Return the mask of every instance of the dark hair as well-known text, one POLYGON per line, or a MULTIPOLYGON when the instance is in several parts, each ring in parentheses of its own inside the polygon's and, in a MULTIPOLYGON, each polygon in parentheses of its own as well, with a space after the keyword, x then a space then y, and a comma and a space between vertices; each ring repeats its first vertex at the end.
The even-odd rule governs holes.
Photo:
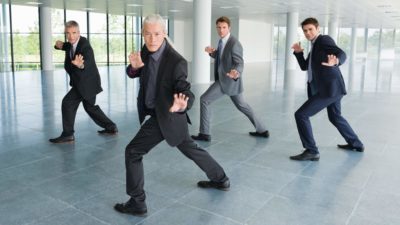
POLYGON ((223 22, 227 23, 228 25, 228 27, 230 27, 230 23, 231 23, 229 18, 225 16, 221 16, 223 17, 219 17, 216 21, 216 24, 223 22))
POLYGON ((318 20, 316 18, 310 17, 308 18, 306 18, 301 24, 302 27, 306 25, 311 24, 315 26, 316 27, 320 26, 319 25, 318 20))

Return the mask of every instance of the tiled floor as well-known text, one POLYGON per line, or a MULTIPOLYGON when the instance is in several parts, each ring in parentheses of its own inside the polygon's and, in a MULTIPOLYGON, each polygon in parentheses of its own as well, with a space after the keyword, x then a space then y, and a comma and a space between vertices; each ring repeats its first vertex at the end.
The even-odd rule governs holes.
MULTIPOLYGON (((337 149, 336 144, 345 142, 329 122, 325 110, 312 118, 314 133, 321 152, 321 160, 317 162, 302 162, 290 161, 288 157, 301 151, 301 146, 296 128, 293 114, 306 98, 304 79, 305 73, 298 71, 290 75, 295 83, 290 87, 286 86, 281 62, 271 67, 264 64, 247 64, 245 71, 245 97, 272 133, 269 139, 249 137, 248 132, 254 130, 249 121, 235 109, 229 98, 224 97, 213 104, 212 143, 200 143, 222 164, 231 180, 231 191, 225 192, 196 188, 197 181, 206 178, 202 171, 176 149, 170 147, 164 142, 159 145, 144 158, 145 172, 145 188, 147 192, 149 213, 146 218, 119 214, 113 210, 113 204, 128 200, 125 190, 124 148, 139 129, 136 107, 137 83, 125 77, 123 67, 101 68, 103 91, 99 96, 97 103, 117 124, 120 131, 117 136, 101 136, 95 131, 99 129, 80 106, 76 120, 76 142, 72 144, 50 144, 47 139, 61 134, 61 101, 68 88, 68 81, 63 70, 47 73, 34 72, 6 73, 0 75, 1 122, 0 141, 0 225, 25 224, 103 224, 182 225, 232 225, 236 224, 267 225, 400 225, 400 148, 400 61, 385 61, 376 66, 376 59, 366 63, 359 61, 351 71, 346 64, 342 68, 349 92, 342 102, 343 113, 365 144, 365 153, 349 152, 337 149)), ((193 123, 190 129, 193 134, 198 132, 199 122, 199 97, 210 84, 194 84, 192 89, 198 98, 189 113, 193 123)))

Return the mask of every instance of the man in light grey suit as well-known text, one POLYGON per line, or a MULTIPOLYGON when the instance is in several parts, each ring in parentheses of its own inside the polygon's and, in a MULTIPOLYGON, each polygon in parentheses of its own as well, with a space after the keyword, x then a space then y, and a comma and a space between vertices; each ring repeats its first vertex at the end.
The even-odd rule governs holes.
POLYGON ((205 50, 211 57, 215 59, 215 65, 214 69, 215 81, 201 97, 200 100, 201 107, 200 120, 200 131, 198 135, 192 135, 192 139, 203 141, 211 141, 210 128, 211 112, 209 108, 210 104, 225 94, 229 96, 236 107, 239 110, 246 115, 255 127, 256 131, 254 132, 249 132, 250 135, 267 138, 269 137, 269 133, 262 124, 260 120, 256 117, 251 107, 245 102, 242 94, 243 90, 243 86, 241 77, 243 70, 243 50, 241 44, 234 36, 230 34, 230 19, 224 16, 216 19, 216 27, 218 34, 221 38, 218 43, 218 48, 216 49, 208 45, 205 50))

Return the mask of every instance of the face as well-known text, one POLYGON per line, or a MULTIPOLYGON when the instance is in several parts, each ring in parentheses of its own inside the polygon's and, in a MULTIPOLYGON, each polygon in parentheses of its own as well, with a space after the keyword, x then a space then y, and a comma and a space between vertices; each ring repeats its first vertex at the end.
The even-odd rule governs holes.
POLYGON ((314 40, 319 33, 319 26, 317 27, 313 24, 307 24, 302 27, 304 35, 305 35, 306 39, 310 41, 314 40))
POLYGON ((230 32, 230 28, 226 22, 218 22, 216 26, 217 32, 220 37, 223 38, 230 32))
POLYGON ((72 44, 75 44, 78 40, 80 36, 80 32, 78 27, 67 27, 66 29, 65 27, 65 32, 68 42, 72 44))
POLYGON ((144 23, 143 34, 145 44, 147 48, 150 52, 154 52, 158 50, 161 46, 163 43, 164 39, 167 35, 164 33, 162 25, 157 23, 146 23, 145 25, 144 23))

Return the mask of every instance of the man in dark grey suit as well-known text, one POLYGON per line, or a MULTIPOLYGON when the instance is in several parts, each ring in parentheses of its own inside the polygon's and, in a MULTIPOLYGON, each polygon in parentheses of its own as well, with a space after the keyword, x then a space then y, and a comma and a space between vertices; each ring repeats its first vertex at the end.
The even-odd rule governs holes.
POLYGON ((302 70, 308 70, 308 80, 307 84, 308 92, 308 99, 295 113, 295 117, 298 131, 302 144, 305 149, 301 154, 291 156, 290 159, 302 161, 307 160, 318 161, 320 157, 313 135, 310 120, 309 118, 325 108, 327 108, 328 116, 329 120, 337 129, 348 144, 338 145, 339 148, 364 152, 364 146, 347 121, 341 114, 341 99, 346 93, 344 81, 339 66, 345 62, 346 58, 345 52, 336 45, 333 39, 329 35, 319 35, 319 22, 314 18, 307 18, 301 24, 304 35, 311 43, 311 49, 306 60, 303 51, 299 43, 293 44, 294 54, 302 70))
POLYGON ((187 157, 195 162, 206 174, 210 181, 200 181, 196 184, 202 188, 215 188, 221 190, 228 190, 230 186, 229 180, 221 166, 203 149, 198 146, 190 137, 188 130, 189 119, 186 111, 190 109, 194 101, 194 96, 190 89, 191 85, 187 81, 187 62, 167 41, 165 22, 160 15, 149 15, 144 19, 142 32, 145 44, 140 52, 133 53, 129 56, 130 64, 127 68, 127 73, 130 78, 140 77, 140 86, 137 103, 140 122, 142 126, 136 135, 126 148, 125 153, 126 177, 126 191, 130 198, 126 203, 115 204, 114 208, 119 212, 140 216, 146 216, 147 208, 145 201, 146 197, 144 189, 144 178, 142 158, 155 146, 165 139, 170 146, 175 146, 187 157), (146 116, 150 118, 145 120, 146 116))
POLYGON ((229 96, 237 109, 246 115, 255 127, 256 131, 248 133, 251 135, 268 138, 270 133, 266 130, 261 121, 257 118, 249 104, 245 102, 242 94, 243 90, 242 78, 243 68, 243 50, 241 44, 234 36, 230 34, 230 19, 224 16, 216 19, 216 28, 220 38, 217 49, 207 46, 204 50, 213 58, 215 58, 215 65, 214 69, 215 81, 201 97, 200 100, 201 108, 200 117, 200 131, 198 135, 191 135, 194 140, 211 141, 210 128, 211 113, 210 104, 225 94, 229 96))
POLYGON ((93 50, 88 40, 80 35, 79 24, 75 21, 68 21, 65 25, 65 32, 68 42, 56 41, 55 47, 56 49, 65 51, 65 56, 64 67, 70 77, 70 86, 73 86, 62 100, 62 112, 63 132, 59 137, 50 139, 48 140, 53 143, 74 142, 74 125, 76 113, 81 101, 85 110, 95 123, 105 129, 98 131, 101 134, 115 134, 118 132, 117 127, 104 113, 98 105, 95 105, 96 99, 96 95, 102 91, 100 75, 96 65, 93 50))

